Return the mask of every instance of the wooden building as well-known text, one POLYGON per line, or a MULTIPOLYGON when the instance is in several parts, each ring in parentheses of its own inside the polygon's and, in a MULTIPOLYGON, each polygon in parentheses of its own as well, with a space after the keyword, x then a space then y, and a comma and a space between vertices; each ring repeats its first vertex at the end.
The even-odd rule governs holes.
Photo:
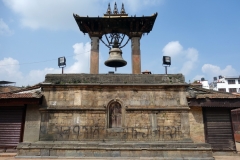
POLYGON ((19 142, 22 142, 24 139, 24 134, 23 136, 25 121, 27 121, 26 116, 29 110, 30 110, 35 107, 39 108, 40 103, 41 105, 41 100, 42 96, 40 90, 40 86, 34 86, 24 89, 20 89, 10 92, 4 92, 0 93, 0 151, 3 152, 9 152, 16 151, 16 148, 19 142), (39 92, 35 91, 38 90, 39 92))
MULTIPOLYGON (((229 93, 216 91, 200 88, 201 87, 190 86, 188 91, 188 95, 187 97, 189 106, 191 109, 192 114, 203 116, 199 119, 199 123, 193 124, 191 128, 195 129, 200 127, 202 122, 204 125, 204 137, 204 142, 211 144, 213 151, 237 151, 235 143, 233 123, 232 119, 233 120, 231 112, 232 111, 237 108, 240 108, 240 96, 229 93)), ((237 127, 237 123, 235 127, 237 127)))
POLYGON ((234 135, 235 141, 240 143, 240 108, 235 109, 231 110, 232 119, 232 123, 234 135))

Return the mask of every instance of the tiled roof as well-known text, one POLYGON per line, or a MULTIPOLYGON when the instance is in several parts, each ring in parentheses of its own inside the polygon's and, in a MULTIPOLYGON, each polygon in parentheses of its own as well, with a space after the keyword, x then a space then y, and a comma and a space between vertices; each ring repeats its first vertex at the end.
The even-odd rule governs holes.
POLYGON ((20 87, 10 86, 0 86, 0 93, 9 92, 15 91, 21 89, 20 87))
POLYGON ((212 98, 210 99, 217 98, 221 98, 219 99, 227 98, 231 99, 232 98, 239 98, 240 100, 240 95, 238 94, 234 94, 226 92, 221 92, 208 89, 201 88, 191 85, 189 87, 187 98, 194 98, 198 99, 205 98, 212 98))
POLYGON ((42 96, 43 95, 39 92, 35 92, 37 93, 20 93, 22 94, 14 93, 1 93, 0 95, 0 99, 4 99, 15 98, 41 98, 42 96))
POLYGON ((40 87, 40 85, 36 84, 38 85, 31 86, 26 88, 22 88, 17 90, 12 91, 9 93, 17 93, 26 91, 30 91, 35 89, 39 89, 40 87))
POLYGON ((40 90, 40 86, 38 85, 37 85, 30 87, 26 88, 13 91, 10 92, 0 93, 0 99, 10 99, 14 98, 12 99, 17 98, 41 98, 42 96, 41 92, 38 90, 40 90))
POLYGON ((201 94, 197 95, 196 99, 197 98, 240 98, 240 96, 232 94, 228 94, 218 93, 214 93, 210 94, 201 94))

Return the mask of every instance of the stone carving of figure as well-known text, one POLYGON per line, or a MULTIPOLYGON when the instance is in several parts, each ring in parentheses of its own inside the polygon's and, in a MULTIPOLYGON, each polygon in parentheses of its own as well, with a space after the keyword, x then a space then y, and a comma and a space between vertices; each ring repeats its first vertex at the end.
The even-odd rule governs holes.
POLYGON ((121 127, 121 120, 122 114, 121 105, 117 102, 112 103, 109 107, 109 127, 112 128, 117 128, 121 127))

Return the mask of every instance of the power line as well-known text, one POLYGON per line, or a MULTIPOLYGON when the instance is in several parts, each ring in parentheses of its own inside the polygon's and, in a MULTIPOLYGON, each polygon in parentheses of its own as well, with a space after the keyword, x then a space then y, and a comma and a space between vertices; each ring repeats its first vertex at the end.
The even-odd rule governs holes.
MULTIPOLYGON (((51 61, 55 61, 58 60, 57 57, 56 59, 52 59, 41 61, 33 62, 29 62, 17 64, 12 64, 0 65, 0 66, 4 66, 17 65, 26 65, 31 64, 42 63, 51 61)), ((84 54, 90 52, 90 49, 89 51, 82 53, 76 54, 72 56, 65 56, 68 57, 73 57, 77 55, 84 54)))

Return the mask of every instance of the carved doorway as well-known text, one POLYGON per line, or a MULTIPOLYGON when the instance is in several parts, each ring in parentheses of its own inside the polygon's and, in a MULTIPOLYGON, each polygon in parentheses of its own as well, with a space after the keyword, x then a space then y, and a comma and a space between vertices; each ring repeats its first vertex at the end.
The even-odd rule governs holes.
POLYGON ((122 126, 122 108, 120 104, 121 103, 116 102, 114 102, 110 104, 109 109, 109 128, 118 128, 122 126))

